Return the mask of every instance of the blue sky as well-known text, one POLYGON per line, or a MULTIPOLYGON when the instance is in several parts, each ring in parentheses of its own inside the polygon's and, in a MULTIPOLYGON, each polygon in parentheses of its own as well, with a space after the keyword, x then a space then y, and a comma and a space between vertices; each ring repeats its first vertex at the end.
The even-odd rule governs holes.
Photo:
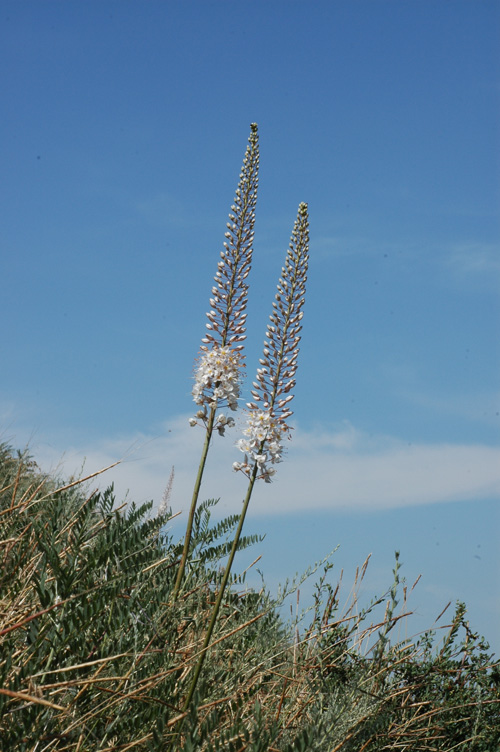
MULTIPOLYGON (((499 182, 500 6, 495 2, 316 1, 188 2, 1 1, 0 8, 1 101, 0 142, 2 180, 0 436, 17 447, 28 443, 43 467, 92 472, 117 459, 125 460, 105 478, 134 500, 160 500, 173 464, 176 472, 171 506, 184 512, 173 531, 180 536, 204 435, 189 426, 193 364, 203 334, 211 287, 251 123, 259 123, 261 166, 246 345, 248 376, 253 377, 276 284, 299 203, 308 201, 311 231, 310 268, 293 420, 294 437, 274 482, 256 489, 248 520, 247 532, 266 532, 266 540, 252 552, 271 587, 340 546, 334 557, 333 579, 343 570, 345 582, 372 552, 365 588, 368 596, 390 585, 394 550, 398 548, 409 585, 422 574, 410 604, 417 612, 408 632, 429 626, 448 601, 466 600, 471 623, 500 654, 500 409, 498 324, 500 311, 499 182)), ((221 498, 220 513, 237 511, 244 493, 244 478, 231 472, 238 430, 214 441, 202 495, 221 498)), ((305 605, 312 589, 305 585, 301 596, 305 605)))

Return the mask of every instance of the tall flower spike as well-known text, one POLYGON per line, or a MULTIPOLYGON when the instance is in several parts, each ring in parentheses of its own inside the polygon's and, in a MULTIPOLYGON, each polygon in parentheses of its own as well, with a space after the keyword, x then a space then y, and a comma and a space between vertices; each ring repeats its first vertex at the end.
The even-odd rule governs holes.
POLYGON ((291 432, 286 420, 293 414, 289 404, 293 398, 292 390, 295 385, 300 335, 308 267, 309 233, 308 210, 307 204, 300 203, 286 258, 278 284, 273 309, 267 329, 263 353, 252 390, 253 401, 246 404, 249 411, 247 424, 243 432, 245 437, 237 442, 237 446, 245 455, 244 463, 235 462, 232 468, 245 472, 249 477, 252 473, 254 464, 258 465, 259 477, 269 482, 276 469, 267 466, 281 461, 283 449, 282 441, 291 432))
POLYGON ((258 182, 259 156, 257 124, 252 123, 238 186, 227 225, 226 238, 217 271, 210 301, 211 310, 207 314, 206 334, 202 341, 193 390, 193 399, 200 408, 188 422, 194 427, 200 420, 206 428, 205 439, 195 484, 187 523, 183 550, 173 592, 173 601, 178 598, 188 556, 195 512, 208 451, 214 429, 223 436, 226 428, 234 425, 234 419, 220 412, 216 417, 217 408, 226 405, 235 411, 240 392, 241 374, 244 363, 242 342, 245 338, 246 307, 248 287, 247 278, 251 267, 258 182))
MULTIPOLYGON (((255 212, 257 197, 259 158, 257 124, 251 124, 251 131, 238 186, 227 225, 226 239, 214 280, 210 302, 211 309, 207 314, 206 334, 202 340, 201 353, 196 370, 193 391, 193 399, 201 408, 190 422, 194 426, 199 418, 208 425, 207 408, 215 409, 218 405, 225 404, 232 410, 236 409, 240 391, 241 371, 244 366, 243 346, 241 342, 245 339, 246 309, 248 288, 247 278, 251 267, 254 234, 255 212)), ((218 421, 217 428, 224 428, 225 424, 218 421)))

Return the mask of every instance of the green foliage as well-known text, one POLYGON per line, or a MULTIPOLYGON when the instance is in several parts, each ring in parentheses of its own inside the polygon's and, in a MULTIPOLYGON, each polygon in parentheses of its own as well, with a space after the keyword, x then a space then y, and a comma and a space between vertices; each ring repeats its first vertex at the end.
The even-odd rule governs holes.
MULTIPOLYGON (((192 548, 191 559, 201 565, 206 566, 213 562, 218 562, 229 554, 232 544, 232 539, 239 521, 239 515, 231 515, 211 526, 211 510, 217 503, 219 499, 210 499, 199 504, 195 511, 192 534, 192 548)), ((263 540, 263 536, 241 536, 236 550, 241 551, 256 543, 263 540)))
MULTIPOLYGON (((318 582, 309 625, 287 625, 279 615, 280 601, 264 591, 239 590, 237 577, 226 593, 203 670, 186 716, 182 711, 221 577, 220 570, 238 519, 234 516, 214 525, 209 517, 215 501, 202 503, 196 510, 189 569, 178 599, 171 598, 182 546, 164 533, 169 517, 152 517, 152 505, 117 507, 112 487, 103 493, 88 491, 76 481, 64 484, 41 473, 32 459, 0 445, 0 736, 2 749, 17 752, 113 752, 121 750, 165 751, 171 743, 184 752, 275 752, 378 752, 383 750, 499 752, 500 671, 483 640, 469 628, 464 605, 460 603, 443 639, 430 632, 416 642, 391 642, 400 613, 401 589, 398 560, 390 589, 359 613, 355 594, 345 611, 339 608, 340 587, 331 582, 331 563, 327 563, 318 582)), ((241 542, 242 548, 254 542, 254 536, 241 542)))

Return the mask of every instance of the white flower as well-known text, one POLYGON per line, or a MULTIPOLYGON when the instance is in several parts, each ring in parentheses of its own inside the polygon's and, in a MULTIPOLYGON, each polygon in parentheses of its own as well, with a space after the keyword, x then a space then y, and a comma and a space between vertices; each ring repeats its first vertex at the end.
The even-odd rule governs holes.
POLYGON ((269 483, 271 482, 271 478, 276 472, 276 468, 267 468, 265 473, 262 476, 265 482, 269 483))
POLYGON ((283 452, 282 441, 288 434, 288 427, 281 421, 275 418, 269 410, 249 410, 246 427, 242 431, 245 437, 240 439, 236 443, 237 448, 245 454, 245 461, 241 463, 233 463, 233 469, 242 471, 250 476, 252 469, 251 465, 256 463, 260 473, 259 478, 263 478, 266 482, 270 482, 271 476, 276 473, 276 469, 268 467, 268 463, 275 464, 281 461, 283 452))
POLYGON ((236 446, 244 453, 247 454, 251 453, 254 444, 245 439, 240 439, 236 442, 236 446))
MULTIPOLYGON (((225 402, 231 410, 236 410, 240 391, 240 369, 242 365, 242 359, 241 352, 228 346, 220 347, 214 345, 213 349, 204 352, 200 358, 195 375, 195 382, 192 392, 194 401, 199 405, 207 406, 213 408, 220 404, 225 402)), ((221 413, 217 421, 216 428, 223 435, 225 427, 233 425, 234 421, 221 413)), ((205 419, 206 414, 205 410, 197 412, 196 416, 205 419)))
POLYGON ((226 427, 230 427, 234 426, 234 419, 231 417, 227 417, 222 413, 217 416, 215 423, 215 426, 220 436, 224 436, 225 430, 226 427))

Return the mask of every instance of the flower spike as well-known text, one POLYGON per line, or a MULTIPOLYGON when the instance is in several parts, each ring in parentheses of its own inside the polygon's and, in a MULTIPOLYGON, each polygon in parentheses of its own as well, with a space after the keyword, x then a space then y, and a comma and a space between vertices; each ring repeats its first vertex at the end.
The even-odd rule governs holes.
MULTIPOLYGON (((244 366, 244 357, 242 352, 246 326, 246 310, 248 287, 247 278, 250 271, 253 248, 255 213, 257 197, 259 158, 257 124, 251 124, 251 131, 238 186, 227 225, 226 239, 214 280, 210 302, 211 309, 207 314, 208 321, 200 349, 201 353, 195 375, 195 383, 192 391, 194 402, 206 409, 196 415, 208 426, 207 408, 214 409, 225 402, 230 409, 235 410, 240 392, 241 372, 244 366)), ((190 423, 194 425, 198 422, 193 418, 190 423)))
POLYGON ((280 462, 283 450, 282 442, 285 437, 289 437, 290 429, 286 421, 293 414, 289 404, 293 398, 292 390, 295 386, 300 337, 308 265, 309 235, 308 208, 306 203, 300 203, 282 273, 278 283, 273 309, 267 329, 263 353, 252 390, 254 401, 247 403, 248 413, 247 425, 243 432, 245 437, 237 442, 237 446, 245 455, 244 462, 233 462, 233 468, 251 476, 254 464, 258 464, 259 476, 269 483, 276 470, 268 465, 280 462))
POLYGON ((174 602, 179 595, 188 556, 195 513, 208 451, 214 430, 223 436, 226 428, 234 425, 234 419, 221 412, 216 416, 218 408, 226 406, 235 411, 240 393, 241 373, 244 366, 243 347, 242 343, 245 338, 246 309, 248 286, 247 279, 251 266, 258 183, 259 153, 257 125, 253 122, 235 196, 225 234, 224 250, 220 254, 210 300, 211 309, 207 314, 206 334, 202 340, 192 393, 194 401, 199 407, 195 416, 189 419, 190 426, 196 426, 199 420, 205 427, 205 439, 193 492, 186 530, 184 544, 173 592, 174 602))

